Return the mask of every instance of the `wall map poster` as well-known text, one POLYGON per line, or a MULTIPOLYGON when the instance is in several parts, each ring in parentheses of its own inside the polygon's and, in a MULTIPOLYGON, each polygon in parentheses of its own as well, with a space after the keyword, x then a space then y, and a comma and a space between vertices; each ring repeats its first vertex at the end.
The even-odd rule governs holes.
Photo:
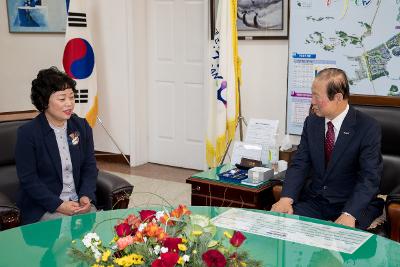
POLYGON ((290 25, 287 116, 287 132, 293 134, 301 134, 304 120, 308 113, 311 100, 311 84, 317 72, 323 68, 336 66, 346 71, 350 82, 351 94, 375 95, 384 96, 400 96, 400 0, 290 0, 290 25))

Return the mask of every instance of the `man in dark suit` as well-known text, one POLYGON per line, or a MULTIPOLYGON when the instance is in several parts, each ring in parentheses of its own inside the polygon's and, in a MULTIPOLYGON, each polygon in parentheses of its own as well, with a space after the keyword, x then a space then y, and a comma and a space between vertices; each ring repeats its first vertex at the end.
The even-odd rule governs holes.
POLYGON ((349 92, 349 86, 346 74, 342 70, 334 68, 327 68, 318 73, 312 85, 312 100, 313 114, 309 115, 305 120, 299 148, 286 173, 281 199, 272 206, 272 211, 305 216, 326 220, 331 220, 339 224, 366 229, 374 219, 382 213, 383 207, 383 201, 376 198, 379 188, 382 167, 381 144, 381 129, 379 124, 372 118, 354 109, 348 104, 349 92))

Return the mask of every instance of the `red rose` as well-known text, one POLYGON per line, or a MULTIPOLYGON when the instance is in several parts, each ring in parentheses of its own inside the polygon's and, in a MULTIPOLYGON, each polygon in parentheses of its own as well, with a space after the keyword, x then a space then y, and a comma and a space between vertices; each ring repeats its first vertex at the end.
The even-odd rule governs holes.
POLYGON ((141 210, 139 213, 140 217, 143 222, 148 222, 152 221, 155 217, 156 211, 152 210, 141 210))
POLYGON ((157 259, 152 263, 151 267, 174 267, 178 261, 179 259, 179 255, 178 253, 168 252, 166 253, 162 253, 161 255, 161 259, 157 259))
POLYGON ((230 238, 230 242, 234 247, 238 247, 242 245, 241 244, 245 241, 246 237, 239 231, 235 231, 231 239, 230 238))
POLYGON ((151 267, 163 267, 161 259, 157 259, 153 261, 151 267))
POLYGON ((129 235, 130 235, 134 232, 133 231, 130 225, 126 223, 121 223, 121 224, 114 226, 114 228, 116 232, 119 237, 123 237, 129 235))
POLYGON ((178 244, 182 243, 182 239, 180 238, 173 238, 169 237, 164 240, 163 245, 165 247, 167 247, 169 252, 177 252, 178 250, 178 244))
POLYGON ((206 263, 207 267, 225 267, 227 262, 226 261, 225 257, 220 251, 213 249, 211 249, 204 253, 202 256, 203 261, 206 263))

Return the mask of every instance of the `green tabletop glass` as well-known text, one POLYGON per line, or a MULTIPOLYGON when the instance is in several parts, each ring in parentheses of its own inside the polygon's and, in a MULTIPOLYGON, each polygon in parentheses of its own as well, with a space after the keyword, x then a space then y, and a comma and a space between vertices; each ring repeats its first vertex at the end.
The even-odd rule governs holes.
MULTIPOLYGON (((252 185, 237 183, 235 183, 227 181, 220 180, 218 176, 218 174, 225 172, 234 168, 235 168, 235 166, 230 164, 226 164, 219 166, 206 171, 200 172, 193 175, 190 177, 201 179, 215 181, 222 183, 247 187, 250 188, 260 188, 266 185, 271 183, 271 180, 267 180, 260 184, 256 185, 252 185)), ((283 176, 284 178, 285 171, 274 175, 274 179, 282 179, 283 176)))
MULTIPOLYGON (((95 231, 105 243, 112 239, 113 227, 117 221, 136 211, 134 208, 126 210, 102 211, 97 213, 81 215, 28 225, 0 232, 0 266, 86 266, 86 264, 72 261, 71 257, 67 253, 73 239, 81 239, 85 233, 95 231)), ((400 266, 400 244, 379 236, 373 235, 353 255, 306 245, 245 233, 247 239, 242 247, 250 252, 251 257, 263 261, 263 266, 326 266, 330 267, 341 266, 381 266, 400 266)), ((205 215, 212 218, 229 209, 230 208, 204 207, 190 207, 193 213, 205 215)), ((257 211, 285 217, 295 218, 300 220, 318 223, 326 225, 334 225, 333 223, 292 215, 285 215, 262 211, 257 211)), ((222 234, 225 229, 219 228, 217 233, 222 234)))

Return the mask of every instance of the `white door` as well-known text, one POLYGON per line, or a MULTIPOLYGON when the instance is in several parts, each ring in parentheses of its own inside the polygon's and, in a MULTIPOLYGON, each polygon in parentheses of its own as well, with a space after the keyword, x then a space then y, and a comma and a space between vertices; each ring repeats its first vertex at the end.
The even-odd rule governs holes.
POLYGON ((204 78, 205 47, 207 43, 206 11, 207 0, 150 0, 148 7, 149 66, 149 162, 196 169, 203 169, 205 160, 205 148, 204 144, 205 130, 205 114, 204 101, 205 97, 204 78))

